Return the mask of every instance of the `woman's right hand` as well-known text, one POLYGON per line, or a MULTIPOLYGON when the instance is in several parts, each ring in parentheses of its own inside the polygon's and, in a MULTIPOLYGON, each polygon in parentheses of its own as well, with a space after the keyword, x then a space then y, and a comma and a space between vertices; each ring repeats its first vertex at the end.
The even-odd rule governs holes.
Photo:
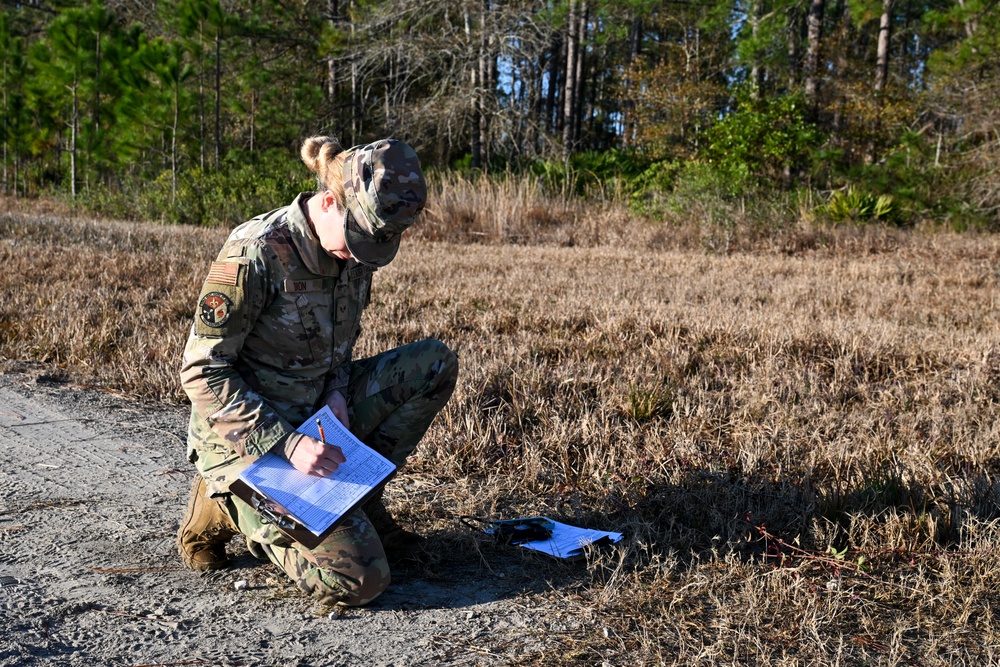
POLYGON ((328 476, 337 470, 340 464, 344 463, 346 459, 340 447, 327 444, 319 440, 303 434, 298 434, 298 441, 290 451, 286 453, 286 457, 293 467, 303 473, 323 477, 328 476))

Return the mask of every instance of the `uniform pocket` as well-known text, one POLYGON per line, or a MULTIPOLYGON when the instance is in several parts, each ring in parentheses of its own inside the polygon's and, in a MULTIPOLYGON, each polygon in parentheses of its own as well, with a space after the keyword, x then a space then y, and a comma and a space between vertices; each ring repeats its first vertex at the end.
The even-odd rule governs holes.
POLYGON ((313 365, 317 366, 328 367, 332 361, 334 328, 331 324, 329 301, 327 295, 322 292, 298 294, 294 300, 298 313, 303 332, 302 339, 307 345, 312 355, 313 365))

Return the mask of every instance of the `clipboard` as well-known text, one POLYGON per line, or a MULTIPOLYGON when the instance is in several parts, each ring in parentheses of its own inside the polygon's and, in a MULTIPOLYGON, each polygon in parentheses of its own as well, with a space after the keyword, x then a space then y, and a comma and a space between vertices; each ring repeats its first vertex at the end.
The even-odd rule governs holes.
POLYGON ((282 508, 248 485, 241 479, 237 479, 228 487, 231 493, 254 509, 264 524, 274 524, 279 530, 291 539, 310 549, 316 548, 346 520, 352 513, 378 493, 395 474, 395 470, 383 483, 374 488, 349 510, 318 535, 306 528, 282 508))
POLYGON ((316 547, 352 513, 378 493, 398 470, 394 463, 357 439, 334 415, 328 406, 324 406, 296 430, 340 448, 347 460, 329 477, 310 476, 295 469, 287 460, 272 451, 252 462, 230 485, 230 492, 255 510, 263 522, 275 526, 293 540, 311 549, 316 547))

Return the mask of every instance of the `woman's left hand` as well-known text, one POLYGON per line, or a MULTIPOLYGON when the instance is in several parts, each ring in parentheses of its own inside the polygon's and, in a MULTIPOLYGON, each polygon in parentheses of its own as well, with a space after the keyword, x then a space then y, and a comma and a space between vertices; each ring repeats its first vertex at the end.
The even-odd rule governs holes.
POLYGON ((326 404, 341 423, 348 429, 350 428, 346 399, 342 393, 338 391, 333 391, 327 397, 326 404))

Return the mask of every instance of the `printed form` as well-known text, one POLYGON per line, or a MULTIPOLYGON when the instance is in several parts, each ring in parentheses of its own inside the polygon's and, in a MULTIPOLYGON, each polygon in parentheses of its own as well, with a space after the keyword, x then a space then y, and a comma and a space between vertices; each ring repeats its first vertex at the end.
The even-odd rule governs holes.
POLYGON ((360 441, 339 422, 327 405, 299 427, 297 431, 321 440, 317 419, 321 422, 326 443, 340 447, 346 460, 329 477, 319 477, 299 472, 285 459, 271 452, 260 458, 243 471, 239 477, 256 491, 269 499, 275 511, 290 516, 315 535, 319 535, 332 524, 350 512, 394 473, 396 465, 360 441))
POLYGON ((564 559, 575 559, 583 556, 585 547, 592 545, 611 544, 616 543, 624 537, 621 533, 581 528, 555 521, 546 517, 541 517, 553 524, 552 534, 549 539, 523 543, 518 546, 564 559))

